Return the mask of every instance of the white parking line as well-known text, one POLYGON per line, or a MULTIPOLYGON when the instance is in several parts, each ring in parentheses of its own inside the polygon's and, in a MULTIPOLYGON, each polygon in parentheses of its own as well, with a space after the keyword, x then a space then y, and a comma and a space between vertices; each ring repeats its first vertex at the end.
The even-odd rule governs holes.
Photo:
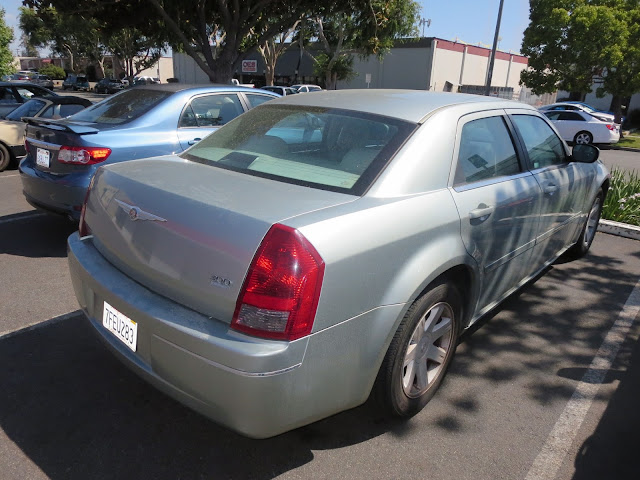
POLYGON ((548 436, 547 440, 534 462, 527 475, 525 480, 550 480, 554 478, 562 464, 604 378, 610 369, 620 347, 623 343, 628 332, 640 312, 640 280, 628 298, 618 318, 607 334, 589 369, 575 389, 574 393, 548 436))
POLYGON ((8 178, 15 177, 19 176, 19 174, 12 174, 10 175, 6 175, 0 176, 0 179, 4 178, 8 178))
POLYGON ((23 220, 29 218, 34 218, 47 215, 46 214, 46 213, 34 211, 30 212, 26 212, 23 214, 18 216, 14 216, 10 218, 6 219, 0 219, 0 224, 10 223, 10 222, 23 220))

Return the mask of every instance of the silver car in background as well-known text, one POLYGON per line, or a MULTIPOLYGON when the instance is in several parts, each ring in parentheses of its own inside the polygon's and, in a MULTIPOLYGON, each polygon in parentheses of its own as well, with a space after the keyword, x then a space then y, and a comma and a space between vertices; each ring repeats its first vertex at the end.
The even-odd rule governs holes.
POLYGON ((248 111, 183 153, 100 167, 92 181, 77 232, 68 241, 71 276, 80 306, 103 341, 132 369, 163 391, 219 423, 250 437, 266 438, 362 404, 372 394, 388 415, 409 417, 419 412, 436 392, 452 359, 460 333, 566 252, 576 257, 586 254, 594 237, 610 178, 593 145, 577 145, 571 152, 545 117, 528 105, 471 95, 391 90, 351 90, 287 96, 248 111))

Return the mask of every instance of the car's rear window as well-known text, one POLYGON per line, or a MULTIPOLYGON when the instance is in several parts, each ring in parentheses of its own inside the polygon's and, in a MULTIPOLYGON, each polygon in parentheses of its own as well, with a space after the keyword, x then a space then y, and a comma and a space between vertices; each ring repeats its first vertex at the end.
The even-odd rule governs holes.
POLYGON ((115 125, 123 124, 131 121, 139 117, 147 112, 171 95, 171 92, 141 89, 135 89, 126 91, 109 98, 70 117, 73 120, 98 124, 115 125))
POLYGON ((8 120, 16 121, 20 121, 22 117, 30 117, 34 115, 44 107, 46 102, 37 99, 33 99, 26 102, 16 109, 4 117, 8 120))
POLYGON ((265 104, 244 114, 204 139, 181 155, 187 159, 286 182, 359 195, 365 192, 398 149, 417 126, 409 122, 382 116, 335 109, 316 107, 265 104))

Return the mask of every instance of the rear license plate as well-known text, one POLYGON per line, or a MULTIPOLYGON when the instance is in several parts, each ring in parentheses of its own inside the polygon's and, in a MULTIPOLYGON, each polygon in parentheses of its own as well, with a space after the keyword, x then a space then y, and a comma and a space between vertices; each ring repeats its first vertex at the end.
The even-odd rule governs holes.
POLYGON ((49 168, 50 164, 50 153, 47 149, 37 148, 36 157, 36 161, 37 165, 44 167, 49 168))
POLYGON ((105 301, 103 311, 103 326, 109 330, 113 334, 133 351, 136 352, 137 336, 137 323, 132 320, 120 312, 105 301))

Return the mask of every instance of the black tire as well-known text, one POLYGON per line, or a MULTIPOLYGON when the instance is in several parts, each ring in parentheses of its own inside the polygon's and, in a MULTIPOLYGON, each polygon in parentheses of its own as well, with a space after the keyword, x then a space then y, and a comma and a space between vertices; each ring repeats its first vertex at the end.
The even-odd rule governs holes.
POLYGON ((588 215, 579 237, 577 243, 570 248, 568 253, 571 258, 576 259, 583 257, 587 254, 595 237, 597 230, 601 214, 604 201, 604 194, 602 190, 599 190, 591 205, 588 215))
POLYGON ((0 143, 0 172, 4 171, 10 164, 12 159, 11 155, 8 149, 4 144, 0 143))
POLYGON ((592 144, 593 140, 593 136, 590 132, 584 131, 580 131, 575 135, 574 140, 574 144, 592 144))
POLYGON ((374 387, 374 397, 385 414, 398 417, 411 417, 420 411, 434 395, 442 381, 454 355, 457 344, 462 314, 462 303, 460 294, 454 286, 445 282, 434 284, 426 293, 417 299, 407 312, 393 338, 379 372, 374 387), (429 331, 434 325, 440 328, 429 331), (406 362, 412 357, 417 357, 412 361, 406 362))

